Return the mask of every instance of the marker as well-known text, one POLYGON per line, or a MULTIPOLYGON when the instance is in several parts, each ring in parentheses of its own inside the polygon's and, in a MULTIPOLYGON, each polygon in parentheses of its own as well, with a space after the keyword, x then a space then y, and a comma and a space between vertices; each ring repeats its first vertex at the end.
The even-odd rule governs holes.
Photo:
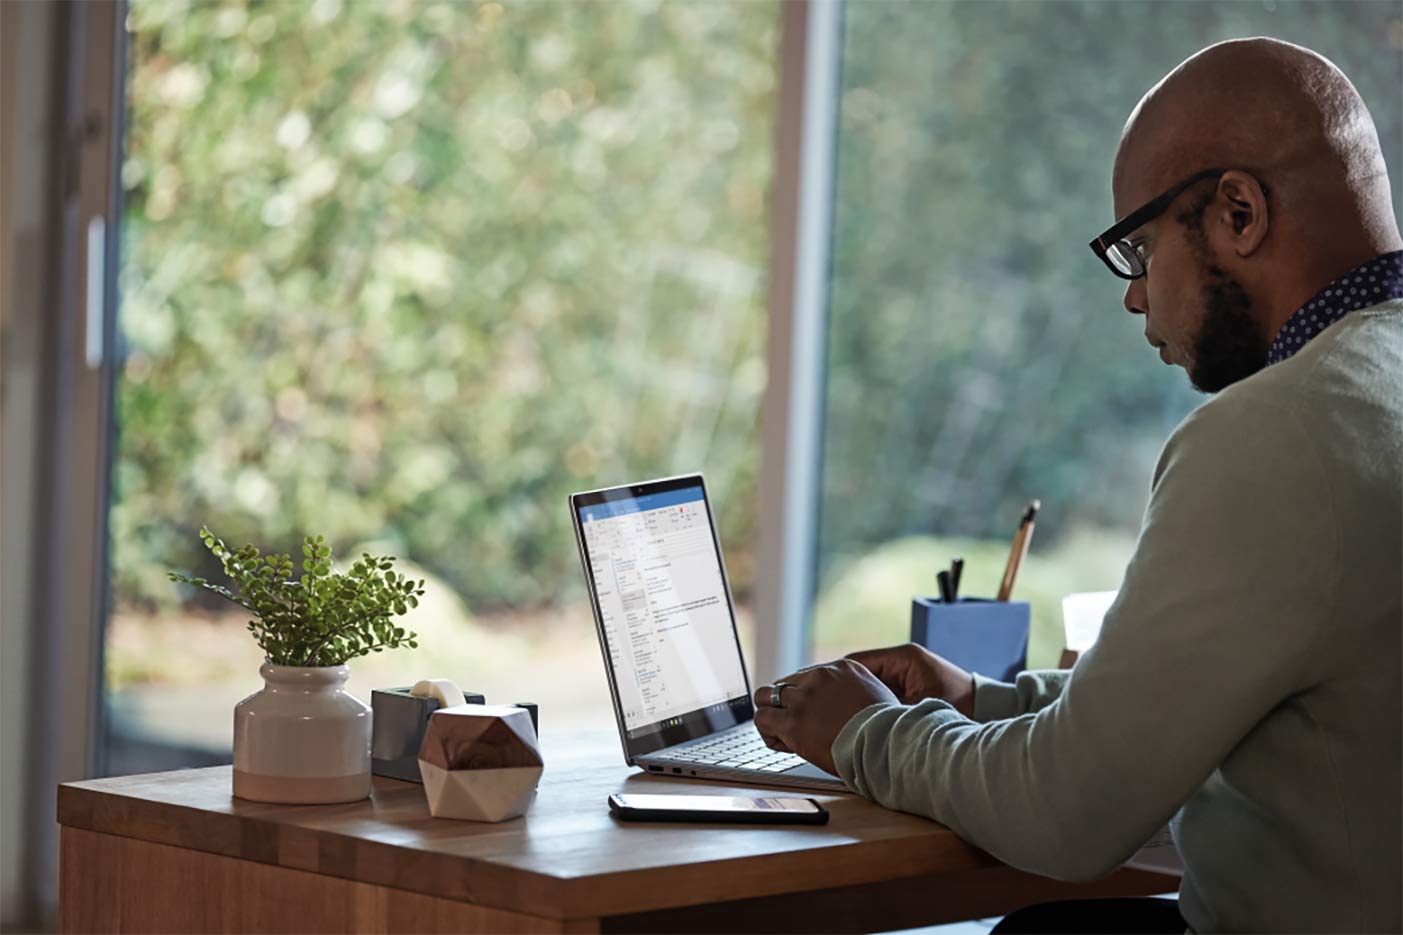
POLYGON ((953 601, 958 601, 958 597, 964 561, 962 557, 957 557, 952 561, 950 577, 951 577, 951 588, 953 601))
POLYGON ((1040 507, 1040 500, 1034 499, 1029 504, 1021 520, 1014 538, 1010 554, 996 600, 1007 603, 1013 589, 1020 566, 1028 550, 1034 525, 1034 519, 1040 507))
POLYGON ((937 582, 942 602, 948 604, 954 603, 954 593, 952 587, 951 576, 949 571, 943 570, 937 573, 937 582))

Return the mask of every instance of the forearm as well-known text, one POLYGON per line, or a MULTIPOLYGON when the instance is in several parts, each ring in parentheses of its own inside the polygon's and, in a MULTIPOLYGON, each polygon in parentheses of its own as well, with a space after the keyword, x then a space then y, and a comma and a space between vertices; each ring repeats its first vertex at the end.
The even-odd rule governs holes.
POLYGON ((1134 797, 1150 792, 1127 778, 1116 778, 1116 764, 1101 762, 1094 748, 1088 751, 1068 749, 1052 755, 1052 711, 981 725, 961 716, 944 702, 930 700, 911 707, 872 706, 853 718, 835 742, 833 752, 838 771, 855 791, 885 806, 936 820, 1006 863, 1031 872, 1062 879, 1090 879, 1105 874, 1128 858, 1168 817, 1135 804, 1134 797))

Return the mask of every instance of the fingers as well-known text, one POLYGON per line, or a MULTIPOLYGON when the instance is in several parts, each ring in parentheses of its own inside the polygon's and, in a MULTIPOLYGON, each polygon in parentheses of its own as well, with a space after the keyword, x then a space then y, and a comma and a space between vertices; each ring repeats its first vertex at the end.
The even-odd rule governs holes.
POLYGON ((759 712, 791 711, 796 705, 801 703, 799 696, 804 693, 803 681, 807 681, 807 677, 797 673, 769 685, 760 686, 755 692, 752 699, 758 716, 759 712), (779 705, 775 704, 777 694, 779 705), (790 681, 797 678, 802 681, 790 681))
POLYGON ((780 679, 773 683, 757 687, 753 694, 755 710, 754 720, 756 728, 771 749, 787 752, 794 752, 785 739, 797 705, 802 706, 803 685, 810 680, 816 667, 807 667, 780 679), (774 706, 775 692, 778 687, 781 707, 774 706))
POLYGON ((787 708, 757 707, 754 720, 755 728, 770 749, 785 752, 794 752, 786 739, 792 724, 792 716, 787 708))
POLYGON ((845 658, 861 663, 875 672, 885 668, 902 667, 907 666, 911 643, 901 645, 858 651, 848 654, 845 658))
POLYGON ((803 683, 809 679, 804 670, 783 678, 771 684, 759 686, 753 694, 752 700, 756 710, 780 710, 792 708, 796 702, 796 695, 803 692, 803 683), (778 708, 775 703, 778 694, 778 708))
POLYGON ((761 736, 767 747, 778 752, 794 753, 794 751, 781 738, 771 735, 766 735, 762 733, 761 736))
POLYGON ((879 677, 888 678, 898 678, 910 671, 918 658, 911 644, 859 651, 850 654, 845 658, 863 665, 879 677))
POLYGON ((862 674, 865 676, 870 676, 875 675, 865 663, 860 660, 845 658, 835 663, 837 665, 862 674))
POLYGON ((797 719, 802 713, 804 685, 814 679, 816 670, 823 667, 814 666, 802 669, 769 685, 760 686, 754 693, 755 712, 754 723, 757 731, 770 749, 790 753, 796 752, 791 742, 797 719), (779 699, 782 707, 773 706, 772 690, 781 685, 779 699))
POLYGON ((912 702, 918 694, 910 651, 911 643, 906 645, 859 651, 850 654, 844 659, 867 669, 889 689, 905 702, 912 702))

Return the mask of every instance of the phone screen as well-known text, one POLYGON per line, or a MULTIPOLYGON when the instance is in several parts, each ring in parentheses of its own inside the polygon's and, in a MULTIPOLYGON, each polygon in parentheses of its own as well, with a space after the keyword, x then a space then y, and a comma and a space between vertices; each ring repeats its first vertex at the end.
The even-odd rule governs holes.
POLYGON ((644 810, 731 812, 781 811, 815 813, 819 811, 815 803, 806 798, 786 797, 740 797, 693 795, 619 795, 614 796, 623 807, 644 810))

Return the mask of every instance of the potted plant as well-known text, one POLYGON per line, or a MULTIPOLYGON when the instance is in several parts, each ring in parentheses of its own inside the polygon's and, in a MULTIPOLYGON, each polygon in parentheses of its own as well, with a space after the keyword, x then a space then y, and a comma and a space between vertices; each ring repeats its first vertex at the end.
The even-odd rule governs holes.
POLYGON ((350 659, 400 646, 417 647, 415 634, 395 625, 394 618, 407 613, 424 593, 422 580, 415 581, 393 571, 394 558, 364 554, 345 573, 333 570, 330 550, 322 536, 304 539, 301 578, 293 579, 293 561, 288 554, 263 555, 251 544, 233 552, 204 526, 199 531, 204 544, 220 562, 232 588, 171 571, 171 580, 208 590, 244 608, 253 616, 247 626, 266 656, 260 671, 265 688, 240 702, 234 712, 233 795, 246 799, 290 803, 328 803, 361 800, 370 793, 371 708, 344 690, 350 659))

